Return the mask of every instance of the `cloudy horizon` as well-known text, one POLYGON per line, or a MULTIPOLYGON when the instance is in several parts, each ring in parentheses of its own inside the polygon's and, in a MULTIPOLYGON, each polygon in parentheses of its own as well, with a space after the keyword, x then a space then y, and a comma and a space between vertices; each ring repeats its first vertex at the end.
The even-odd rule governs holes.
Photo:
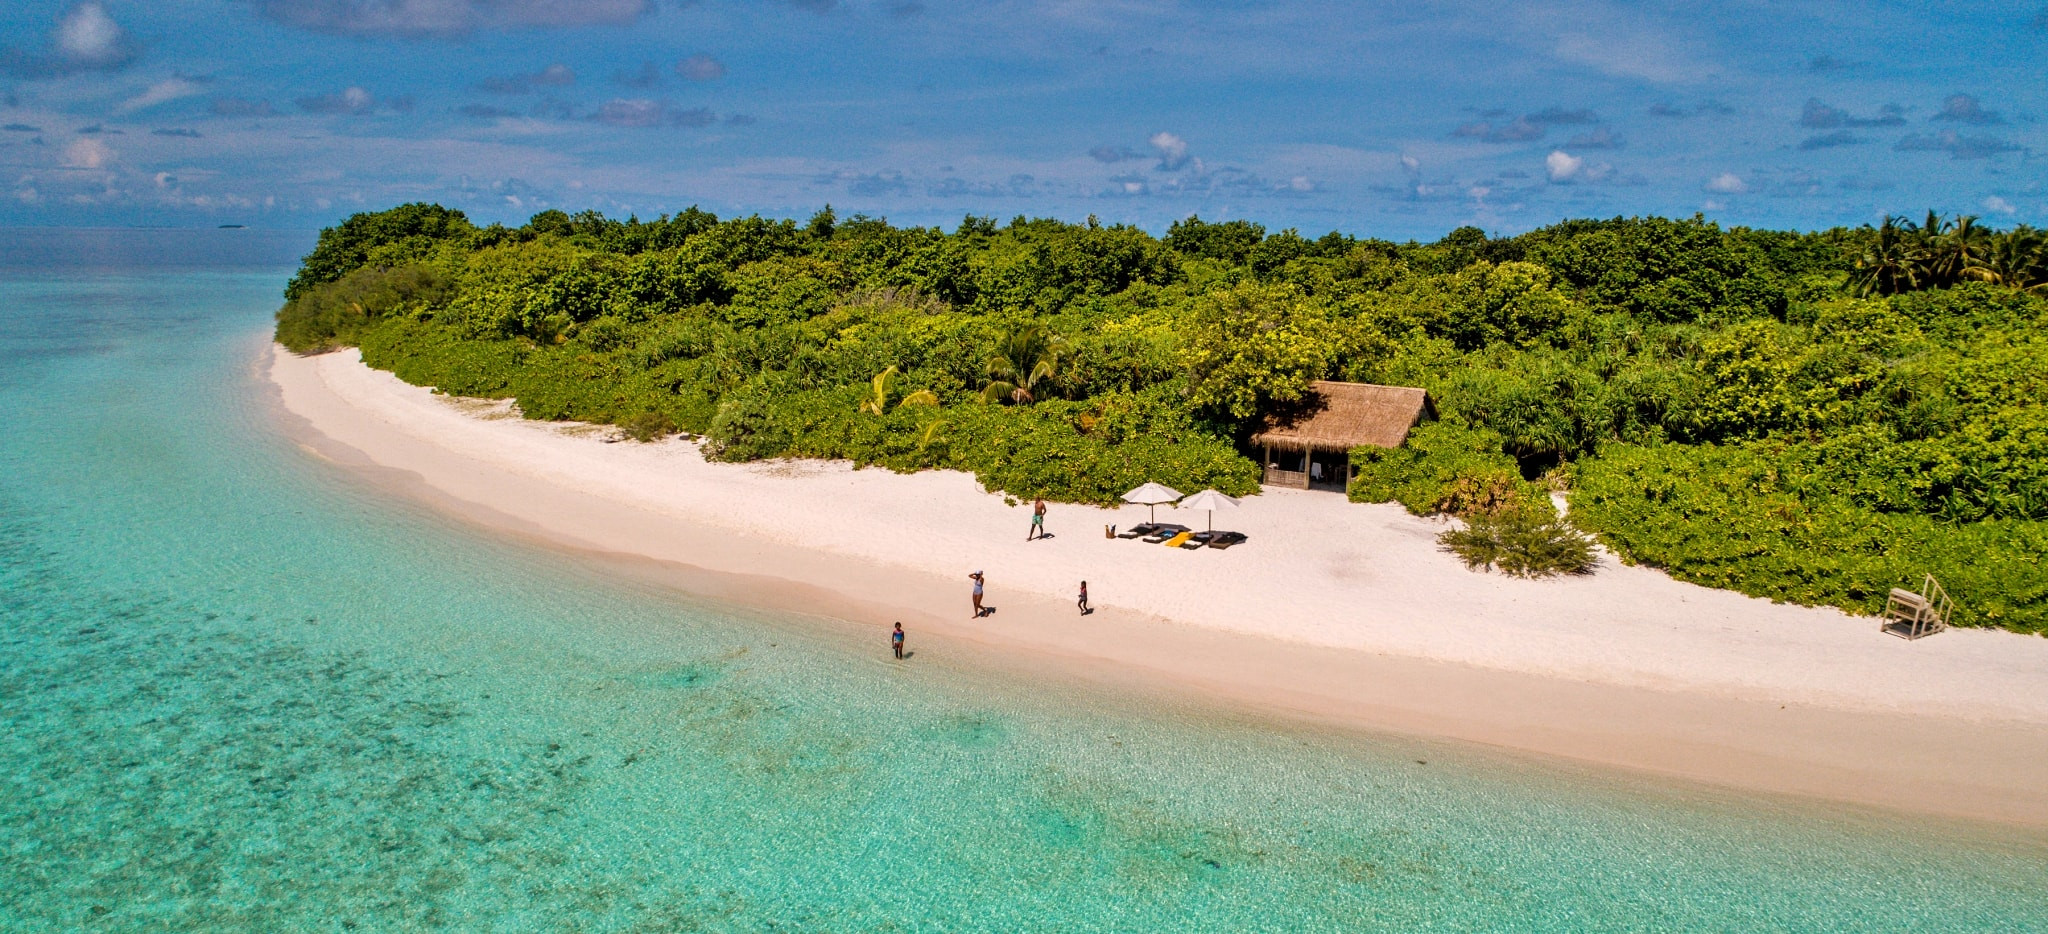
POLYGON ((963 215, 1094 217, 1156 229, 1189 214, 1356 235, 1432 239, 1461 224, 1511 234, 1570 217, 1701 214, 1726 224, 1813 229, 1935 210, 1979 215, 1991 225, 2047 224, 2048 7, 1977 3, 1940 11, 1811 3, 1732 3, 1707 11, 1648 11, 1616 3, 1448 4, 1398 12, 1311 1, 1240 10, 1212 3, 1003 0, 971 8, 913 0, 582 0, 194 0, 163 3, 25 0, 0 13, 0 225, 326 226, 354 211, 425 199, 512 224, 549 207, 651 217, 696 205, 723 215, 805 216, 820 207, 951 228, 963 215))

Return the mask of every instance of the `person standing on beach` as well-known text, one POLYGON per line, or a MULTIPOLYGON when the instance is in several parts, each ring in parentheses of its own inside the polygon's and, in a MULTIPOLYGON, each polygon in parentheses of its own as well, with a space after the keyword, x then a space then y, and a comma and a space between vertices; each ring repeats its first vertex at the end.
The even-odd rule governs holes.
POLYGON ((1089 615, 1092 611, 1088 604, 1089 598, 1087 581, 1084 580, 1080 582, 1077 605, 1081 615, 1089 615))
POLYGON ((982 571, 978 570, 969 575, 973 583, 972 599, 974 618, 981 618, 985 613, 983 608, 984 586, 984 577, 982 571))
POLYGON ((895 659, 904 659, 905 635, 901 621, 895 623, 891 639, 895 659))
POLYGON ((1047 506, 1043 498, 1039 497, 1035 500, 1031 526, 1027 534, 1027 542, 1036 537, 1047 537, 1044 528, 1044 522, 1047 506))

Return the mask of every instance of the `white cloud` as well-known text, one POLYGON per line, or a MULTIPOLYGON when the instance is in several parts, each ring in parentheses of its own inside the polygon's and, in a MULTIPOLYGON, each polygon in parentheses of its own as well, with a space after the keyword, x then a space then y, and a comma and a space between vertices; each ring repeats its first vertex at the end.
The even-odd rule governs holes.
POLYGON ((653 8, 649 0, 256 0, 257 11, 272 20, 311 31, 345 35, 454 38, 482 29, 535 28, 625 24, 638 20, 653 8))
POLYGON ((1159 170, 1172 171, 1180 169, 1188 163, 1189 159, 1188 145, 1183 138, 1170 132, 1161 131, 1153 135, 1148 141, 1160 156, 1159 170))
POLYGON ((675 70, 678 75, 692 81, 705 82, 719 79, 727 75, 727 68, 723 63, 709 55, 697 54, 676 63, 675 70))
POLYGON ((554 63, 535 73, 486 78, 478 84, 479 89, 493 93, 506 94, 527 94, 537 87, 566 87, 576 83, 577 75, 573 69, 561 63, 554 63))
POLYGON ((113 151, 98 139, 76 139, 66 147, 63 156, 63 165, 68 168, 81 169, 101 169, 115 157, 113 151))
POLYGON ((31 78, 49 77, 85 71, 112 70, 125 66, 139 56, 140 50, 97 0, 86 0, 72 6, 61 15, 48 37, 48 49, 44 52, 25 51, 9 47, 0 47, 0 70, 31 78))
POLYGON ((1966 94, 1955 94, 1945 99, 1941 109, 1930 119, 1937 121, 1952 121, 1975 125, 1987 125, 2004 123, 2003 117, 1999 113, 1985 109, 1976 97, 1966 94))
POLYGON ((60 20, 54 35, 56 48, 66 57, 83 65, 105 67, 121 60, 126 54, 126 36, 121 28, 98 2, 85 2, 73 7, 60 20))
POLYGON ((1554 53, 1561 59, 1590 67, 1614 76, 1642 79, 1659 83, 1678 83, 1696 79, 1713 73, 1714 69, 1696 62, 1664 37, 1648 32, 1623 32, 1600 35, 1573 33, 1558 37, 1554 53))
POLYGON ((376 107, 375 97, 364 88, 351 86, 338 93, 300 98, 296 102, 301 109, 310 113, 359 115, 368 113, 376 107))
POLYGON ((1726 194, 1737 194, 1746 192, 1750 189, 1745 181, 1732 172, 1723 172, 1709 180, 1705 186, 1706 190, 1726 194))
POLYGON ((1561 150, 1554 150, 1544 159, 1549 180, 1555 183, 1566 183, 1579 175, 1584 167, 1583 158, 1573 156, 1561 150))
POLYGON ((115 109, 116 114, 128 114, 181 98, 201 93, 204 87, 201 82, 182 77, 174 77, 154 83, 142 93, 118 105, 115 109))
POLYGON ((1524 37, 1531 52, 1619 77, 1662 84, 1684 84, 1710 77, 1720 72, 1717 32, 1695 15, 1624 0, 1535 0, 1523 3, 1495 5, 1486 14, 1491 33, 1524 37))
POLYGON ((703 127, 714 123, 717 115, 705 108, 678 109, 665 101, 644 99, 613 99, 602 105, 590 118, 598 122, 618 127, 647 127, 660 126, 703 127))
POLYGON ((2002 197, 1994 195, 1983 200, 1982 205, 1985 210, 1998 214, 2011 215, 2017 213, 2017 207, 2002 197))

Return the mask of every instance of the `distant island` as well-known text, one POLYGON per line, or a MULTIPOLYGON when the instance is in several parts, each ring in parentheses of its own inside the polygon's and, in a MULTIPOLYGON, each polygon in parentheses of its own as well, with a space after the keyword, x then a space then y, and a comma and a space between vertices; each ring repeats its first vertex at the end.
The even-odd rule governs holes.
POLYGON ((1691 581, 1779 600, 1876 612, 1889 590, 1933 573, 1958 601, 1954 623, 2048 633, 2048 266, 2041 233, 1942 217, 1812 233, 1723 228, 1699 219, 1572 220, 1507 239, 1464 227, 1431 244, 1267 231, 1255 222, 1179 221, 1162 239, 1130 226, 968 217, 951 233, 823 210, 807 221, 719 218, 695 209, 649 221, 546 211, 519 228, 475 226, 458 210, 414 204, 354 216, 325 232, 287 287, 276 340, 301 354, 358 345, 367 364, 455 395, 514 399, 526 418, 609 423, 642 440, 690 432, 715 459, 837 458, 904 471, 955 467, 1012 496, 1101 503, 1144 481, 1251 494, 1263 475, 1251 435, 1303 403, 1312 380, 1331 379, 1426 388, 1436 414, 1397 449, 1359 448, 1349 495, 1540 538, 1561 528, 1548 494, 1568 492, 1570 521, 1625 557, 1691 581))
POLYGON ((240 224, 223 224, 218 225, 218 229, 244 229, 246 225, 240 224))

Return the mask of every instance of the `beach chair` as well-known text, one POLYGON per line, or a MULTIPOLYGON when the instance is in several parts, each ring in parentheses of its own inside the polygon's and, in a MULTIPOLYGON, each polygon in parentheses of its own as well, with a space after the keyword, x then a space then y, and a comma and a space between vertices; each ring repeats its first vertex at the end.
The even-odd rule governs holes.
POLYGON ((1186 542, 1181 544, 1181 548, 1189 550, 1197 550, 1206 546, 1217 537, 1226 533, 1212 531, 1194 532, 1186 542))
POLYGON ((1182 531, 1162 543, 1169 547, 1179 547, 1185 544, 1195 534, 1191 531, 1182 531))
POLYGON ((1220 550, 1224 550, 1249 540, 1244 534, 1235 532, 1220 532, 1208 542, 1208 547, 1220 550))
POLYGON ((1930 575, 1925 575, 1920 590, 1916 592, 1899 588, 1890 589, 1881 631, 1912 640, 1937 633, 1948 628, 1947 620, 1952 612, 1952 602, 1940 584, 1930 575))
POLYGON ((1159 528, 1159 524, 1151 522, 1146 522, 1134 526, 1115 537, 1122 539, 1132 539, 1139 538, 1155 533, 1159 528))
POLYGON ((1151 533, 1143 537, 1143 541, 1156 544, 1161 543, 1181 533, 1191 531, 1185 526, 1174 524, 1158 524, 1151 533))

